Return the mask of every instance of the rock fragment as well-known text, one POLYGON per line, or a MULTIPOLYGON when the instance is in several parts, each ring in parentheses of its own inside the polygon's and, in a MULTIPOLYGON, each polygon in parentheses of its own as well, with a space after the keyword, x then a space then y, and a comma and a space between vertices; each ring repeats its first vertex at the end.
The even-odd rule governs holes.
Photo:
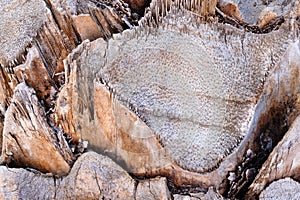
POLYGON ((141 200, 145 199, 150 200, 156 200, 160 199, 162 200, 171 199, 170 193, 167 186, 167 179, 164 177, 156 177, 158 178, 154 178, 146 180, 139 181, 136 190, 135 196, 136 200, 141 200))
POLYGON ((15 88, 11 104, 5 114, 5 119, 4 123, 2 151, 1 158, 4 163, 14 166, 33 168, 45 173, 50 173, 61 176, 61 175, 65 175, 69 172, 70 168, 69 164, 72 164, 73 156, 60 132, 56 132, 48 125, 44 110, 39 102, 35 92, 32 88, 29 87, 23 82, 15 88))
POLYGON ((287 199, 292 200, 296 200, 300 198, 300 183, 290 178, 283 178, 285 179, 280 179, 272 183, 260 194, 259 199, 262 200, 285 200, 287 199))

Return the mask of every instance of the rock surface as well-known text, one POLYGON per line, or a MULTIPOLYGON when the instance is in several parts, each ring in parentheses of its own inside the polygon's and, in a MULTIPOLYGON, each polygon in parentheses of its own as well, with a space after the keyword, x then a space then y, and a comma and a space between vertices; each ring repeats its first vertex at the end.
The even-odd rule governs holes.
POLYGON ((134 199, 135 189, 135 181, 120 167, 109 158, 92 152, 81 155, 74 165, 68 176, 62 179, 58 179, 51 176, 48 177, 37 172, 33 173, 23 169, 10 169, 3 166, 0 167, 0 197, 6 199, 85 199, 134 199))
POLYGON ((23 167, 28 167, 36 169, 42 172, 48 173, 49 172, 56 175, 65 175, 69 172, 70 168, 69 164, 71 164, 73 159, 73 155, 66 142, 59 131, 55 132, 47 123, 44 111, 36 96, 35 91, 23 82, 15 88, 11 104, 5 114, 1 160, 2 164, 5 163, 9 165, 23 167))
POLYGON ((284 178, 286 179, 282 179, 275 181, 272 183, 263 191, 259 197, 260 200, 284 200, 288 199, 291 200, 295 200, 300 198, 300 186, 299 182, 297 182, 290 178, 284 178))
POLYGON ((14 0, 12 1, 6 0, 0 2, 0 11, 2 19, 0 23, 0 36, 1 40, 0 49, 0 63, 3 67, 8 65, 10 63, 15 63, 15 59, 20 60, 19 55, 24 52, 26 47, 32 42, 38 31, 47 20, 46 14, 48 13, 45 2, 41 0, 14 0))
MULTIPOLYGON (((14 167, 24 167, 28 170, 0 167, 0 198, 31 199, 100 199, 173 199, 220 199, 224 197, 242 199, 271 197, 274 180, 280 179, 279 184, 286 181, 281 178, 291 177, 299 181, 298 142, 295 132, 299 132, 299 56, 299 20, 300 10, 299 1, 232 1, 184 0, 168 1, 153 0, 142 19, 128 7, 144 10, 147 0, 128 0, 129 6, 122 1, 91 0, 87 1, 54 0, 36 1, 24 0, 0 3, 0 13, 4 18, 0 24, 0 35, 3 40, 0 52, 0 132, 3 139, 1 163, 14 167), (78 156, 84 151, 83 139, 89 142, 88 147, 104 154, 88 153, 80 157, 67 176, 58 178, 48 174, 41 174, 38 170, 59 175, 65 175, 72 165, 74 157, 71 151, 78 156)), ((297 183, 288 180, 287 188, 296 188, 297 183)))
MULTIPOLYGON (((181 34, 180 26, 187 23, 179 16, 170 19, 166 18, 165 25, 157 29, 154 35, 141 31, 137 37, 135 36, 139 29, 132 31, 126 31, 121 35, 117 35, 107 43, 101 40, 93 41, 91 45, 81 52, 81 56, 69 58, 70 65, 76 60, 76 65, 82 69, 81 75, 85 79, 95 79, 105 83, 113 93, 114 97, 138 115, 154 132, 172 159, 185 169, 200 172, 205 172, 216 168, 220 163, 239 143, 249 130, 249 123, 253 115, 253 111, 262 90, 262 82, 267 75, 278 62, 288 46, 290 36, 284 29, 267 35, 242 34, 237 31, 233 34, 227 34, 226 39, 222 37, 222 30, 230 31, 230 27, 219 28, 212 26, 201 24, 196 28, 185 29, 189 34, 181 34), (275 41, 267 45, 259 45, 267 41, 275 41), (140 66, 140 60, 145 60, 140 66)), ((79 95, 85 110, 89 116, 94 116, 93 109, 95 102, 90 101, 90 97, 93 96, 93 83, 89 81, 80 86, 79 95)), ((82 131, 83 140, 87 138, 86 131, 82 131)), ((98 133, 89 131, 89 135, 98 133)), ((94 119, 90 118, 91 124, 94 119)))
POLYGON ((167 179, 164 177, 159 177, 155 178, 147 180, 139 181, 136 189, 135 198, 137 200, 156 200, 160 199, 162 200, 171 199, 170 193, 168 188, 167 185, 167 179))

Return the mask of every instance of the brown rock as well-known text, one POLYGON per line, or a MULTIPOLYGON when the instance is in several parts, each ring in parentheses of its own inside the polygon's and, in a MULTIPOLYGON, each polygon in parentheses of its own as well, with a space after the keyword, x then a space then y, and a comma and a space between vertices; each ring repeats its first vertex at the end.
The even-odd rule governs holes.
POLYGON ((2 162, 15 166, 30 167, 46 173, 49 172, 56 175, 64 175, 68 173, 70 168, 67 162, 72 163, 72 154, 60 132, 54 132, 50 126, 47 123, 44 111, 37 98, 34 90, 26 85, 25 83, 20 83, 15 89, 11 104, 5 114, 3 137, 2 154, 1 156, 2 162))
POLYGON ((277 14, 275 13, 271 10, 267 8, 263 10, 260 15, 258 21, 258 27, 261 28, 262 28, 272 21, 273 19, 277 17, 277 14))
POLYGON ((73 15, 72 18, 74 25, 77 31, 81 38, 81 40, 85 40, 87 39, 91 40, 91 41, 101 37, 103 37, 103 36, 97 24, 89 14, 83 14, 79 15, 73 15))
POLYGON ((38 51, 38 50, 35 46, 28 49, 28 52, 26 56, 26 62, 23 64, 14 67, 14 72, 16 76, 19 81, 25 81, 28 86, 32 88, 36 91, 36 94, 39 99, 44 101, 45 105, 49 107, 52 102, 51 102, 53 99, 56 92, 56 86, 52 78, 49 74, 38 51))
POLYGON ((135 199, 138 200, 164 200, 171 199, 170 193, 167 186, 167 179, 164 177, 158 177, 152 179, 139 181, 136 190, 135 199))
POLYGON ((145 8, 150 6, 151 0, 124 0, 124 2, 128 3, 133 12, 135 12, 141 15, 143 15, 145 10, 145 8))
POLYGON ((219 0, 218 3, 218 8, 224 13, 228 16, 233 18, 242 22, 243 21, 243 17, 239 9, 237 4, 231 1, 223 0, 219 0))

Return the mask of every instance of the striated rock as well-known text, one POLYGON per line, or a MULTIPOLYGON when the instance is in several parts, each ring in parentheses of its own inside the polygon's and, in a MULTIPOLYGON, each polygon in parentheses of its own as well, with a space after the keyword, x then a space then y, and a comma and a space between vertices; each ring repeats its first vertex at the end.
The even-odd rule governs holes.
POLYGON ((266 91, 262 99, 266 101, 260 106, 260 109, 266 109, 268 113, 272 113, 273 117, 273 121, 269 119, 270 124, 274 123, 274 127, 278 121, 278 117, 283 117, 281 127, 279 123, 277 129, 269 131, 268 129, 261 133, 260 137, 260 141, 261 148, 271 148, 276 142, 279 132, 285 132, 284 127, 290 127, 289 131, 285 134, 283 138, 273 150, 268 159, 265 163, 254 181, 250 187, 249 195, 259 194, 265 187, 267 185, 274 180, 286 177, 293 177, 299 180, 299 170, 300 164, 297 157, 299 157, 299 147, 298 134, 300 130, 300 118, 298 117, 300 113, 300 78, 299 74, 300 68, 300 48, 299 41, 298 41, 290 45, 287 52, 279 66, 274 72, 267 83, 266 91), (281 108, 282 112, 276 113, 274 110, 281 108), (276 89, 273 87, 277 85, 276 89))
POLYGON ((14 166, 33 168, 45 173, 49 172, 56 175, 64 175, 68 173, 73 159, 73 156, 67 144, 60 131, 54 131, 47 123, 44 111, 36 96, 35 91, 24 83, 20 83, 15 89, 11 104, 5 114, 5 117, 3 133, 3 140, 1 162, 14 166))
MULTIPOLYGON (((172 27, 173 19, 166 18, 163 25, 157 29, 154 35, 141 31, 138 38, 135 34, 140 30, 126 31, 121 35, 117 35, 107 43, 101 40, 95 41, 80 54, 83 56, 70 57, 68 61, 71 65, 81 69, 79 92, 80 99, 85 109, 79 112, 88 112, 92 123, 95 116, 94 109, 97 104, 89 99, 94 96, 93 83, 86 80, 93 79, 98 80, 108 85, 116 99, 136 113, 154 132, 167 152, 181 167, 198 172, 205 172, 216 168, 220 163, 239 143, 243 136, 248 133, 250 121, 258 98, 262 89, 262 81, 278 61, 288 46, 289 36, 288 32, 284 30, 265 35, 257 35, 249 33, 243 35, 237 32, 223 36, 221 31, 231 28, 227 27, 220 28, 208 25, 200 24, 197 29, 190 28, 188 35, 180 33, 179 23, 186 24, 179 14, 176 18, 176 27, 172 27), (269 45, 260 46, 260 42, 277 41, 269 45), (172 38, 175 42, 165 38, 172 38), (222 48, 226 42, 226 48, 222 48)), ((97 131, 91 132, 82 131, 83 140, 88 135, 98 135, 97 131)))
POLYGON ((263 191, 259 197, 260 200, 285 200, 287 199, 292 200, 296 200, 300 198, 300 184, 292 179, 290 178, 284 178, 286 179, 282 179, 275 181, 272 183, 263 191))
POLYGON ((29 49, 26 58, 26 62, 23 64, 14 67, 14 73, 16 77, 19 82, 24 81, 25 81, 27 85, 35 90, 36 92, 37 97, 45 103, 45 105, 50 106, 51 102, 56 91, 56 86, 52 78, 49 74, 38 51, 38 49, 34 46, 29 49))
MULTIPOLYGON (((276 112, 285 112, 284 107, 273 107, 276 111, 275 115, 270 109, 262 110, 260 106, 271 104, 264 101, 274 101, 274 97, 268 99, 263 96, 272 91, 273 86, 271 81, 264 85, 274 71, 274 66, 281 70, 280 61, 294 37, 285 24, 277 31, 262 35, 242 32, 229 26, 198 24, 197 19, 185 12, 171 12, 157 28, 142 27, 131 31, 125 31, 106 42, 100 39, 82 44, 65 60, 66 76, 66 89, 70 95, 64 95, 65 102, 77 102, 77 107, 72 105, 67 112, 60 112, 57 107, 57 116, 69 116, 68 121, 73 124, 78 124, 74 129, 75 134, 80 135, 83 140, 88 140, 91 148, 99 152, 104 152, 116 160, 125 168, 137 175, 166 176, 178 185, 186 184, 199 185, 204 188, 211 186, 225 190, 228 173, 237 170, 236 166, 242 162, 249 148, 253 150, 255 154, 262 150, 254 143, 264 130, 275 131, 279 125, 275 125, 276 112), (183 26, 192 22, 196 27, 183 26), (189 23, 184 20, 189 19, 189 23)), ((248 168, 242 168, 240 185, 246 181, 241 179, 248 168)), ((285 129, 278 129, 277 141, 282 135, 285 129)), ((236 188, 234 193, 240 192, 242 188, 236 188)), ((276 118, 281 123, 285 121, 281 118, 276 118)), ((285 80, 292 80, 291 76, 285 80)))
POLYGON ((171 199, 169 189, 168 191, 167 183, 167 179, 164 177, 158 177, 156 178, 155 178, 147 180, 139 181, 136 189, 135 198, 137 200, 145 200, 143 199, 150 200, 164 200, 171 199))
POLYGON ((35 0, 16 0, 10 1, 6 0, 0 2, 0 11, 2 19, 0 23, 0 36, 1 40, 0 49, 0 63, 2 66, 6 66, 10 63, 13 64, 20 62, 21 58, 19 58, 20 54, 25 51, 25 49, 33 40, 36 35, 37 31, 40 29, 47 19, 46 14, 48 13, 46 8, 46 4, 41 0, 33 1, 35 0))

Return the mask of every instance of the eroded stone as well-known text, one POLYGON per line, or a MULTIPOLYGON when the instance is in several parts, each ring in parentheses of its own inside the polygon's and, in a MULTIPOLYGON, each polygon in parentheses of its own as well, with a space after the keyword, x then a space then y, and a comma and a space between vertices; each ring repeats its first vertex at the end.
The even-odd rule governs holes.
MULTIPOLYGON (((180 17, 175 20, 166 18, 165 27, 159 27, 153 35, 141 32, 139 36, 135 35, 136 31, 126 31, 121 35, 117 35, 107 43, 101 40, 93 41, 87 51, 83 51, 81 57, 75 59, 80 60, 80 65, 86 70, 81 74, 87 78, 97 77, 111 88, 115 98, 138 114, 143 121, 153 130, 170 156, 183 168, 199 172, 209 171, 217 167, 222 160, 237 146, 249 129, 249 123, 253 115, 253 111, 262 88, 262 82, 267 74, 276 63, 287 47, 289 35, 284 30, 265 35, 255 35, 248 32, 244 35, 237 30, 237 34, 223 34, 221 29, 202 24, 196 29, 190 27, 189 34, 180 33, 180 23, 185 24, 180 17), (260 45, 271 40, 277 41, 269 45, 260 45)), ((89 88, 94 86, 86 84, 80 88, 89 88)), ((84 103, 92 108, 93 102, 84 103)), ((95 95, 87 92, 86 96, 95 95)))
POLYGON ((44 110, 39 102, 35 92, 32 88, 29 87, 23 82, 15 88, 13 97, 10 105, 5 114, 5 119, 4 123, 2 152, 1 159, 6 163, 14 166, 29 167, 34 168, 42 172, 48 173, 49 172, 56 175, 66 175, 69 171, 73 156, 66 142, 59 132, 54 132, 52 128, 48 125, 44 110))
POLYGON ((16 0, 10 1, 6 0, 0 2, 0 13, 2 19, 0 23, 0 36, 1 40, 0 49, 0 64, 5 67, 9 62, 13 63, 16 58, 23 52, 25 51, 25 47, 31 42, 36 35, 37 31, 40 29, 47 19, 46 14, 48 13, 45 2, 41 0, 34 1, 32 0, 16 0))
POLYGON ((272 183, 263 191, 259 197, 260 200, 285 200, 287 199, 292 200, 296 200, 300 198, 300 184, 292 179, 290 178, 284 178, 286 179, 282 179, 275 181, 272 183))
POLYGON ((138 185, 136 189, 135 198, 137 200, 145 200, 143 199, 152 200, 156 200, 160 199, 162 200, 171 199, 170 193, 167 186, 167 179, 164 177, 158 177, 156 178, 155 178, 147 180, 139 181, 138 185))

